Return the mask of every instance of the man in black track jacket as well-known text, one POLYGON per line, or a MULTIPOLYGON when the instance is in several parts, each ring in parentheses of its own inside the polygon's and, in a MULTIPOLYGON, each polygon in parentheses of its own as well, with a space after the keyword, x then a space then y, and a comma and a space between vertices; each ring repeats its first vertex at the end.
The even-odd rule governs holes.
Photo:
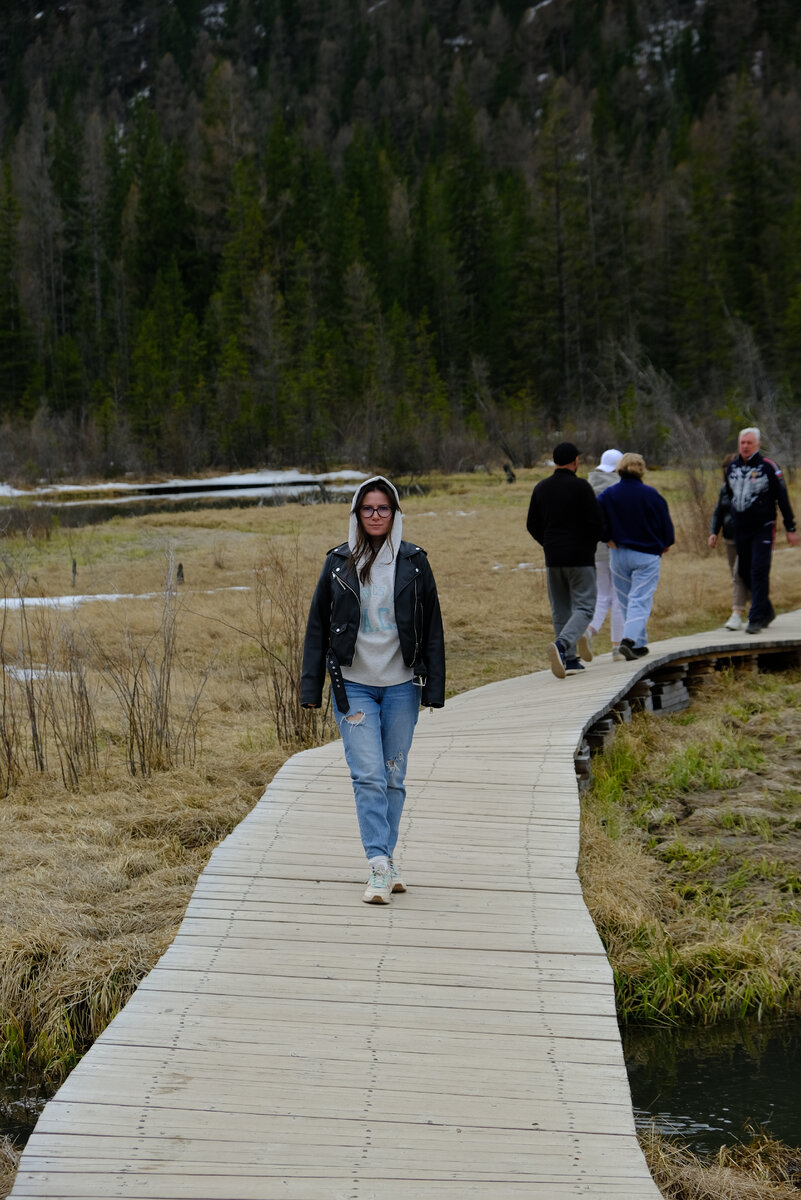
POLYGON ((578 654, 588 662, 593 658, 586 632, 594 612, 596 593, 595 549, 602 532, 602 514, 593 489, 589 482, 577 476, 579 450, 573 443, 563 442, 553 450, 554 473, 533 488, 527 519, 527 528, 532 537, 544 547, 549 598, 556 640, 548 647, 549 662, 555 677, 564 678, 567 672, 583 670, 578 654))
POLYGON ((788 543, 796 547, 799 541, 794 516, 781 470, 777 464, 760 453, 760 430, 750 426, 740 431, 738 442, 739 453, 727 467, 725 473, 725 485, 731 500, 731 513, 738 560, 738 572, 751 593, 752 600, 746 633, 756 634, 769 625, 775 614, 769 596, 769 578, 773 546, 775 538, 777 504, 781 511, 788 543))

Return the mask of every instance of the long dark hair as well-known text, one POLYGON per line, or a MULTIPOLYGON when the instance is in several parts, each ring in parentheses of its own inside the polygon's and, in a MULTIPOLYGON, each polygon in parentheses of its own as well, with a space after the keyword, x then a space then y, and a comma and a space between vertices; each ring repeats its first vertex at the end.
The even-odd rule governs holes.
POLYGON ((348 557, 347 568, 355 567, 361 585, 369 582, 372 566, 383 546, 383 540, 378 546, 374 546, 362 527, 360 510, 364 496, 370 491, 380 491, 385 495, 392 511, 392 520, 394 525, 395 514, 399 511, 399 504, 393 491, 388 484, 380 480, 368 480, 358 492, 354 506, 354 510, 357 518, 355 544, 348 557))

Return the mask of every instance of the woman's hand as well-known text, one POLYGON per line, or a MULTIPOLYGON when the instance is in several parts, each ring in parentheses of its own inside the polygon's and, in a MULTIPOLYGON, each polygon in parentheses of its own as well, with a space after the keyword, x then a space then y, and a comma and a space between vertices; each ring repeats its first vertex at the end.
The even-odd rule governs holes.
POLYGON ((708 544, 709 548, 714 549, 716 546, 718 538, 717 534, 713 533, 708 536, 708 544))

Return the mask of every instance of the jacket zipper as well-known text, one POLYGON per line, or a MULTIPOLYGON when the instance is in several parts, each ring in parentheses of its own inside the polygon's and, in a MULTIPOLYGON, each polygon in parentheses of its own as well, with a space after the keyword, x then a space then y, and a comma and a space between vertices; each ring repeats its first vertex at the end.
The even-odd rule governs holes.
POLYGON ((341 578, 338 574, 334 574, 335 579, 339 583, 343 590, 350 590, 359 603, 361 603, 359 595, 352 586, 341 578))

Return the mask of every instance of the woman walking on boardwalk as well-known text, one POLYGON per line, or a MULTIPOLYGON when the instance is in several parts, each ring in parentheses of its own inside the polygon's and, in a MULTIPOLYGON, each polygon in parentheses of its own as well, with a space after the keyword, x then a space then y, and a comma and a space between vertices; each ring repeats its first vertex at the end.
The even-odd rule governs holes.
MULTIPOLYGON (((612 658, 618 660, 624 657, 619 649, 623 628, 623 616, 613 583, 610 564, 610 549, 604 541, 599 541, 596 548, 595 558, 597 593, 595 609, 587 632, 591 640, 600 631, 607 614, 611 610, 610 624, 611 628, 612 658)), ((618 482, 616 468, 623 454, 617 448, 605 449, 597 468, 589 473, 588 480, 597 496, 618 482)))
POLYGON ((610 558, 613 581, 624 616, 623 634, 619 650, 626 659, 632 660, 648 654, 647 625, 661 569, 661 557, 674 542, 674 530, 666 501, 656 489, 642 483, 646 468, 644 459, 639 454, 625 453, 616 465, 620 482, 602 492, 598 498, 604 515, 604 535, 611 550, 610 558))
POLYGON ((750 591, 739 574, 737 551, 731 509, 731 499, 725 479, 725 472, 730 463, 738 457, 734 454, 728 454, 723 461, 724 481, 720 489, 718 498, 712 518, 708 542, 709 548, 714 549, 718 541, 718 535, 722 532, 732 579, 732 612, 724 627, 730 630, 738 630, 744 627, 747 621, 744 617, 750 603, 750 591))
POLYGON ((351 777, 361 838, 371 873, 363 896, 364 902, 388 904, 392 893, 407 890, 394 855, 404 802, 407 759, 421 704, 436 708, 444 705, 445 666, 443 629, 436 585, 424 549, 402 539, 402 514, 396 487, 383 476, 375 476, 362 483, 352 500, 348 541, 328 552, 311 604, 305 638, 300 702, 306 707, 321 707, 326 666, 330 675, 335 712, 351 777))

